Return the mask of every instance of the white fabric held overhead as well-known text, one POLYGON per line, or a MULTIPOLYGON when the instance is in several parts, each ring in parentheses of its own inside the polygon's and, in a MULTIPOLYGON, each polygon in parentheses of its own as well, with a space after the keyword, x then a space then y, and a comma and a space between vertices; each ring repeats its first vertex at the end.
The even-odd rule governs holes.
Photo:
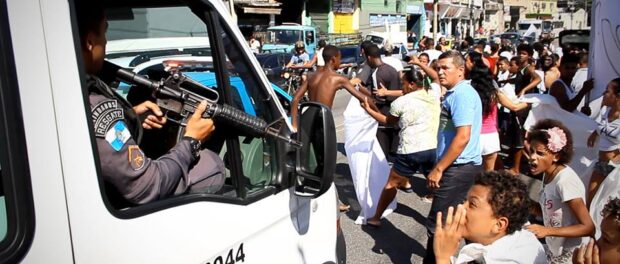
MULTIPOLYGON (((351 98, 343 114, 344 118, 345 140, 345 149, 357 198, 361 208, 360 214, 354 223, 359 224, 365 224, 367 219, 372 217, 375 213, 380 196, 389 176, 390 167, 376 137, 376 133, 378 126, 378 122, 371 117, 361 106, 359 101, 355 98, 351 98)), ((396 200, 395 198, 382 215, 384 217, 391 213, 396 207, 396 200)))
POLYGON ((595 117, 600 109, 600 99, 610 80, 620 77, 620 17, 617 12, 620 10, 620 1, 614 0, 597 0, 593 2, 591 18, 592 22, 590 37, 589 60, 589 68, 588 73, 590 78, 595 78, 594 88, 590 93, 590 101, 598 100, 599 102, 590 106, 595 117))

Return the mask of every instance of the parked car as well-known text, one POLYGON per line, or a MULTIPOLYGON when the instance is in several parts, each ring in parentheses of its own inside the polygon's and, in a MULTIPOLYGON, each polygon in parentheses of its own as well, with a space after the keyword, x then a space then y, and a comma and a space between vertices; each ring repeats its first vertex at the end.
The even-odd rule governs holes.
POLYGON ((519 33, 515 32, 507 32, 509 33, 504 33, 500 35, 500 38, 503 40, 507 40, 512 46, 516 46, 519 44, 521 37, 521 36, 519 33))
POLYGON ((590 30, 564 30, 559 33, 559 43, 561 48, 566 45, 570 45, 582 50, 589 50, 590 40, 590 30))
POLYGON ((360 64, 365 60, 360 54, 361 53, 359 45, 347 45, 345 46, 340 46, 338 47, 341 53, 341 64, 350 64, 350 66, 341 69, 341 73, 346 76, 350 78, 357 72, 358 66, 360 64))

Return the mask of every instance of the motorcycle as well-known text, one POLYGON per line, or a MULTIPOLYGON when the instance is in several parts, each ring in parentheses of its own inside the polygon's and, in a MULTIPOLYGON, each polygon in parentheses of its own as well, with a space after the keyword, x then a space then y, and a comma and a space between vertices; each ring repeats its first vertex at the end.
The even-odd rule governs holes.
MULTIPOLYGON (((290 96, 294 97, 297 90, 301 87, 302 81, 302 76, 306 69, 299 69, 285 68, 281 76, 285 79, 283 90, 284 88, 290 96)), ((307 91, 301 99, 300 102, 305 102, 309 101, 307 91)))

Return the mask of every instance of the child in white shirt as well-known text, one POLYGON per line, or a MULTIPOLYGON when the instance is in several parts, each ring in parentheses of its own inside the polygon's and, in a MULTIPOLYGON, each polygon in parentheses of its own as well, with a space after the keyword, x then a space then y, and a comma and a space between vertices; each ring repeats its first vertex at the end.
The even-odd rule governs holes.
POLYGON ((528 134, 527 139, 529 145, 531 174, 535 175, 543 174, 543 189, 541 193, 539 203, 545 226, 534 224, 525 227, 539 238, 545 238, 547 258, 550 263, 571 263, 573 251, 584 242, 583 238, 593 234, 594 225, 585 204, 585 188, 582 182, 575 172, 567 165, 571 160, 573 153, 572 137, 570 132, 560 121, 545 119, 536 123, 528 134))
POLYGON ((531 264, 546 263, 546 256, 542 245, 531 232, 521 229, 527 220, 528 212, 528 198, 525 184, 520 180, 504 171, 489 171, 477 176, 474 184, 469 191, 465 204, 458 207, 455 214, 452 214, 453 208, 449 208, 445 226, 442 225, 441 211, 438 213, 435 238, 433 246, 437 264, 448 263, 461 264, 474 262, 479 263, 492 263, 531 264), (467 239, 470 243, 463 247, 456 258, 452 257, 457 250, 462 238, 467 239))

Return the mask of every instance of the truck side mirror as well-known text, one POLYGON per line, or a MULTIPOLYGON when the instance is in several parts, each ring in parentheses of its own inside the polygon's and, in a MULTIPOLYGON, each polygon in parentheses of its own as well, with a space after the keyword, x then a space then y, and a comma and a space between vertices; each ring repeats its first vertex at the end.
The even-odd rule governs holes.
POLYGON ((327 191, 332 186, 336 165, 336 132, 331 110, 323 104, 312 102, 306 102, 301 104, 299 113, 301 113, 298 124, 297 140, 302 143, 302 147, 296 150, 296 166, 295 193, 299 196, 309 197, 313 198, 318 197, 327 191))

